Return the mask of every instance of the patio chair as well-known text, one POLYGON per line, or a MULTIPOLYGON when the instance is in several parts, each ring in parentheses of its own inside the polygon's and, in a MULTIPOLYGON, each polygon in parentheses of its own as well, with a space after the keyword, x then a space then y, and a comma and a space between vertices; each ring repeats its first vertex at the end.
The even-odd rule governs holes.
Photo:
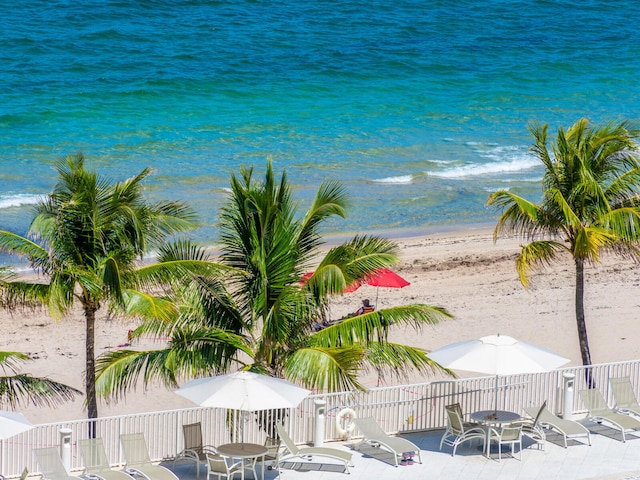
MULTIPOLYGON (((227 462, 226 458, 217 454, 206 454, 207 466, 207 480, 212 480, 212 476, 217 476, 218 480, 224 477, 229 480, 233 479, 235 473, 242 473, 242 462, 237 462, 230 465, 227 462)), ((254 478, 258 479, 254 468, 254 478)))
POLYGON ((635 394, 629 377, 620 377, 618 378, 610 378, 610 385, 611 385, 616 404, 615 408, 618 412, 626 414, 632 414, 640 417, 640 404, 639 404, 635 394))
POLYGON ((560 418, 548 410, 545 404, 542 408, 534 407, 525 409, 526 413, 532 417, 537 416, 538 418, 538 424, 542 427, 546 426, 551 430, 556 432, 562 435, 564 440, 564 448, 568 448, 567 439, 574 439, 586 436, 588 445, 591 445, 590 431, 582 424, 573 420, 560 418))
POLYGON ((264 458, 265 463, 269 462, 268 469, 272 470, 274 465, 278 468, 278 463, 282 442, 280 438, 275 438, 267 436, 265 440, 264 445, 268 451, 264 458))
POLYGON ((69 475, 64 466, 60 457, 59 449, 56 447, 45 447, 33 449, 42 477, 42 480, 78 480, 78 477, 72 476, 69 475))
POLYGON ((404 453, 415 453, 419 462, 422 463, 420 448, 410 441, 403 438, 388 435, 380 426, 374 418, 370 417, 354 418, 355 425, 363 436, 363 440, 353 446, 357 450, 363 445, 367 443, 382 447, 392 453, 394 457, 394 466, 398 467, 398 457, 402 457, 404 453))
POLYGON ((490 428, 490 439, 495 439, 498 446, 498 462, 501 462, 502 451, 502 447, 506 445, 511 446, 512 455, 515 459, 514 451, 517 444, 519 448, 519 458, 520 462, 522 458, 522 424, 518 425, 510 425, 499 428, 501 429, 490 428))
POLYGON ((134 433, 132 434, 121 434, 120 439, 126 462, 125 471, 143 476, 148 480, 178 480, 178 477, 170 470, 159 465, 156 465, 151 462, 145 438, 143 433, 134 433))
POLYGON ((536 444, 540 446, 541 450, 544 450, 544 444, 546 437, 544 430, 540 423, 540 417, 546 407, 546 400, 542 406, 537 409, 537 411, 532 409, 532 413, 526 412, 532 419, 525 419, 515 424, 511 424, 511 426, 515 426, 520 425, 522 428, 522 433, 533 440, 536 444))
POLYGON ((443 443, 453 448, 452 453, 454 457, 458 445, 466 441, 470 441, 477 438, 482 440, 484 445, 487 434, 483 428, 474 423, 464 422, 460 413, 460 408, 459 404, 445 405, 445 411, 447 415, 447 426, 441 440, 439 449, 442 450, 443 443))
POLYGON ((630 431, 635 431, 640 429, 640 421, 633 417, 615 412, 609 408, 601 392, 595 388, 582 390, 579 392, 584 404, 588 410, 588 420, 598 423, 605 423, 612 428, 619 430, 622 434, 622 441, 626 442, 625 432, 630 431))
POLYGON ((352 453, 332 447, 297 447, 282 425, 276 425, 278 434, 284 445, 283 449, 278 460, 278 469, 280 464, 286 460, 293 458, 298 458, 310 460, 314 456, 323 457, 337 460, 345 464, 345 473, 349 473, 349 466, 353 466, 352 461, 352 453))
POLYGON ((85 466, 85 472, 84 476, 88 478, 95 478, 105 480, 132 480, 132 477, 123 471, 116 470, 112 470, 110 466, 103 442, 102 438, 95 438, 93 439, 82 439, 78 441, 85 466))
POLYGON ((202 431, 201 422, 197 422, 190 424, 186 424, 182 426, 184 445, 184 447, 182 451, 178 453, 174 459, 173 467, 175 471, 176 462, 182 459, 193 460, 196 464, 196 478, 199 478, 201 464, 206 464, 207 460, 207 454, 215 455, 216 451, 214 447, 208 445, 204 445, 202 431))

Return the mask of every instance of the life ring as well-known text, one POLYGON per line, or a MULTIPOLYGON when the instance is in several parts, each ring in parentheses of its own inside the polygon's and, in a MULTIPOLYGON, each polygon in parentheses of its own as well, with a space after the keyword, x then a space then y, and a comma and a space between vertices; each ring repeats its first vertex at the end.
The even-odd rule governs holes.
POLYGON ((355 426, 353 419, 356 418, 355 412, 349 408, 344 408, 336 415, 336 431, 341 437, 346 438, 354 430, 355 426))

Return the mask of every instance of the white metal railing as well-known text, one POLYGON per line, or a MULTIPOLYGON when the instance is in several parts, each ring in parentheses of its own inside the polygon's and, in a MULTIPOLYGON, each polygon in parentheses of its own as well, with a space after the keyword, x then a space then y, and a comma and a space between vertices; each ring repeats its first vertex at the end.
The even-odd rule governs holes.
MULTIPOLYGON (((339 439, 335 423, 336 415, 345 407, 352 408, 357 416, 373 416, 388 433, 411 432, 443 428, 445 424, 444 405, 460 401, 465 412, 494 408, 497 377, 474 378, 375 388, 363 392, 359 391, 312 395, 306 398, 297 409, 281 414, 295 441, 301 443, 313 442, 315 427, 314 404, 315 399, 325 400, 325 437, 327 441, 339 439)), ((226 410, 207 408, 189 408, 100 418, 95 420, 95 435, 103 438, 110 463, 114 466, 124 465, 124 459, 120 451, 119 438, 121 433, 145 432, 151 458, 155 461, 171 458, 182 448, 182 425, 199 421, 202 425, 205 443, 215 445, 238 440, 242 431, 245 441, 263 443, 267 434, 260 424, 270 424, 270 415, 278 412, 259 412, 242 416, 233 410, 229 416, 226 410)), ((608 378, 629 376, 638 393, 640 378, 640 360, 587 366, 571 367, 546 373, 503 376, 498 378, 498 407, 522 413, 525 407, 541 405, 545 399, 551 411, 561 414, 563 406, 563 374, 569 373, 575 374, 574 385, 573 411, 578 414, 585 411, 578 394, 579 390, 586 388, 584 372, 589 367, 596 385, 611 405, 613 401, 608 378)), ((31 449, 46 446, 60 446, 60 428, 72 429, 72 470, 81 471, 83 464, 76 441, 88 437, 89 420, 73 421, 36 425, 33 429, 0 442, 0 472, 6 477, 18 477, 26 466, 31 471, 38 471, 31 449)))

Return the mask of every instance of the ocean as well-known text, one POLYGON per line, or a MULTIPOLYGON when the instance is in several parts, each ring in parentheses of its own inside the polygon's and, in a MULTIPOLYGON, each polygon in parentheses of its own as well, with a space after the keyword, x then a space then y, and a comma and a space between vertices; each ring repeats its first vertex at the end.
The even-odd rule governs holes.
POLYGON ((146 182, 149 200, 180 199, 197 209, 202 225, 192 236, 202 243, 215 244, 220 206, 225 199, 230 175, 251 164, 261 173, 269 157, 278 172, 286 169, 303 209, 324 179, 341 180, 351 198, 349 218, 328 223, 325 234, 338 237, 358 232, 402 236, 496 222, 498 212, 484 206, 489 193, 503 187, 535 200, 540 197, 542 169, 528 151, 532 140, 526 126, 531 122, 548 123, 552 132, 585 116, 595 123, 640 118, 639 72, 640 62, 640 3, 631 1, 396 0, 392 1, 206 0, 4 0, 0 6, 0 179, 0 228, 25 234, 35 204, 56 182, 53 163, 63 156, 81 151, 89 158, 89 166, 118 181, 151 166, 156 173, 146 182))

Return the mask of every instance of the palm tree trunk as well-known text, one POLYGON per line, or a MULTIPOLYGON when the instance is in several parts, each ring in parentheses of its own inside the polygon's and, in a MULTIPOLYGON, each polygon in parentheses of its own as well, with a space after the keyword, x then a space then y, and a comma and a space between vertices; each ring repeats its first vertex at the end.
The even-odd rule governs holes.
MULTIPOLYGON (((84 307, 86 324, 86 361, 85 382, 87 409, 89 419, 94 419, 98 417, 96 389, 95 356, 95 320, 97 308, 95 305, 85 303, 84 307)), ((88 429, 89 438, 95 438, 95 422, 89 422, 88 429)))
MULTIPOLYGON (((576 275, 575 306, 576 318, 579 342, 583 365, 588 367, 592 364, 591 360, 584 310, 584 259, 575 257, 576 275)), ((595 383, 592 376, 591 367, 585 370, 585 380, 588 388, 595 388, 595 383)))

